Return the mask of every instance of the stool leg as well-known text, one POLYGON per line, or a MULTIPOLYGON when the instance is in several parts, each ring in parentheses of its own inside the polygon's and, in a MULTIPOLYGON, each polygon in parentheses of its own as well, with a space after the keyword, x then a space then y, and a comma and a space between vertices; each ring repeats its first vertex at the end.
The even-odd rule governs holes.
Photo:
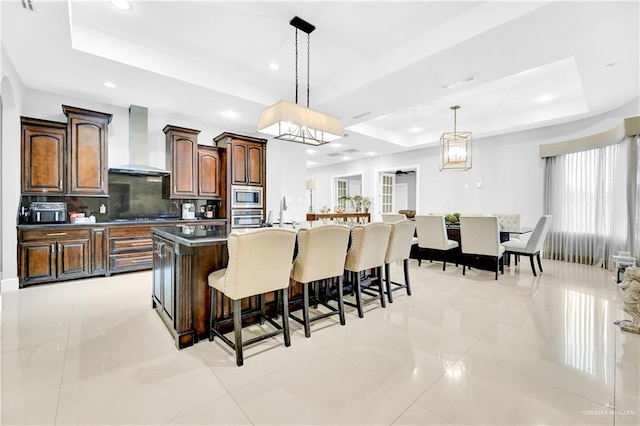
POLYGON ((386 299, 384 289, 383 279, 382 272, 382 266, 375 268, 379 287, 381 306, 386 309, 386 299))
POLYGON ((318 281, 313 283, 314 291, 314 302, 313 306, 315 310, 316 308, 317 310, 318 306, 319 293, 320 285, 321 281, 318 281))
POLYGON ((359 272, 351 272, 352 276, 352 286, 354 289, 359 319, 364 317, 363 311, 363 307, 361 294, 361 290, 359 272))
POLYGON ((239 300, 234 300, 234 326, 235 346, 236 360, 237 366, 243 366, 243 355, 242 338, 241 299, 237 299, 239 300))
POLYGON ((536 258, 537 256, 537 261, 539 268, 540 272, 543 272, 542 265, 541 266, 541 261, 540 252, 538 252, 536 258))
POLYGON ((217 312, 216 313, 217 303, 217 291, 214 287, 210 287, 210 323, 209 338, 209 342, 214 340, 215 321, 217 312))
POLYGON ((343 276, 338 276, 338 304, 340 323, 342 325, 346 325, 344 308, 343 295, 343 276))
POLYGON ((390 265, 389 263, 385 263, 384 267, 386 286, 387 295, 389 302, 389 303, 393 303, 393 299, 391 286, 390 271, 390 265))
POLYGON ((404 275, 406 287, 407 295, 411 295, 410 281, 409 278, 409 266, 408 259, 404 259, 403 261, 403 265, 404 275))
POLYGON ((264 294, 262 294, 258 296, 258 300, 260 312, 261 313, 260 320, 260 325, 264 325, 265 321, 264 317, 265 307, 265 299, 266 299, 264 294))
POLYGON ((309 310, 309 283, 303 283, 303 319, 304 325, 305 335, 308 339, 310 336, 309 310))
POLYGON ((284 288, 282 291, 283 307, 283 335, 284 333, 285 346, 288 347, 291 345, 290 337, 289 316, 288 288, 284 288))

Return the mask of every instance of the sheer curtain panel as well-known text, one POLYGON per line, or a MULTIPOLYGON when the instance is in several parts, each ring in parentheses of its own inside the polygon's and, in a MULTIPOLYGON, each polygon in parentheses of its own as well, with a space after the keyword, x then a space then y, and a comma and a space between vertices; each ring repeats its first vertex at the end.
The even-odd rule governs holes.
POLYGON ((611 256, 621 250, 629 250, 629 211, 627 191, 627 179, 628 137, 615 144, 586 151, 547 157, 545 167, 545 213, 552 215, 553 219, 546 241, 544 252, 546 258, 606 267, 610 266, 611 256))

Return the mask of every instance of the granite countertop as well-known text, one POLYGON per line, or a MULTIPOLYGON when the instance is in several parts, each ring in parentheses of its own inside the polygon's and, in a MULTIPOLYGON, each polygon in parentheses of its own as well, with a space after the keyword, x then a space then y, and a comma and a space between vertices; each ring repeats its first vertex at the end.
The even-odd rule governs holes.
POLYGON ((174 242, 190 247, 194 247, 218 244, 225 244, 232 229, 225 224, 203 224, 201 225, 170 225, 164 226, 160 225, 151 229, 153 233, 174 242))
POLYGON ((184 223, 215 224, 226 223, 226 219, 191 219, 187 220, 177 219, 151 219, 145 220, 133 219, 131 220, 119 220, 95 222, 80 222, 72 223, 68 222, 62 223, 25 223, 16 225, 18 228, 29 229, 57 227, 82 226, 96 226, 141 225, 147 225, 151 224, 161 226, 164 224, 169 225, 184 223))

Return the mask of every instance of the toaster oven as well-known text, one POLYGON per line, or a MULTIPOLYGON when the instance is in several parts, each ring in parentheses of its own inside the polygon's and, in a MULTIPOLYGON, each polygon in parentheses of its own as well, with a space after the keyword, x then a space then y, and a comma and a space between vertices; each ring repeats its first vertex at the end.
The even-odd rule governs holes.
POLYGON ((31 202, 29 208, 29 222, 34 223, 63 223, 67 221, 67 204, 59 202, 31 202))

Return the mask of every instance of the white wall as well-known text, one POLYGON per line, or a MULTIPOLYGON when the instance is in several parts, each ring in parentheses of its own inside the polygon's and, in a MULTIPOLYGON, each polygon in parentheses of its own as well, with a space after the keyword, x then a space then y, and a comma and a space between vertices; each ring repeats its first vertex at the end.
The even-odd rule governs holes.
POLYGON ((0 234, 2 249, 0 264, 1 279, 0 284, 0 291, 14 290, 18 288, 17 271, 17 242, 16 217, 20 194, 20 117, 22 113, 22 108, 24 87, 14 67, 3 46, 0 54, 2 58, 1 66, 0 89, 3 105, 1 151, 2 166, 0 171, 2 175, 0 197, 1 202, 0 211, 0 234))
MULTIPOLYGON (((328 166, 309 169, 307 175, 317 182, 316 205, 331 205, 331 182, 334 175, 363 171, 363 195, 377 196, 376 172, 384 170, 408 169, 413 165, 417 166, 416 176, 417 196, 416 204, 418 215, 433 212, 481 213, 485 214, 515 212, 521 213, 523 226, 533 226, 543 211, 544 160, 539 157, 539 144, 567 140, 607 130, 620 123, 623 118, 640 114, 637 99, 619 108, 598 116, 563 125, 559 125, 474 140, 473 153, 473 167, 467 172, 439 172, 438 147, 431 147, 375 158, 371 158, 328 166)), ((375 198, 372 212, 377 212, 379 204, 375 198)))

